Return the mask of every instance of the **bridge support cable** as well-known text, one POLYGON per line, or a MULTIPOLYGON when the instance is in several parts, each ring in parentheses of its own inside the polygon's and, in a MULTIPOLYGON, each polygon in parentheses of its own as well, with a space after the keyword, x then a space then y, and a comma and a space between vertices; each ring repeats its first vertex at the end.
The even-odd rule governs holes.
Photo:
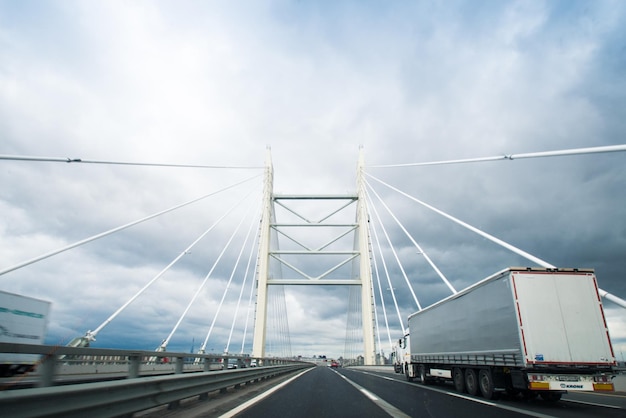
POLYGON ((410 199, 448 219, 458 224, 511 251, 541 266, 551 268, 556 267, 549 263, 522 250, 493 236, 442 211, 404 192, 373 176, 368 174, 369 177, 410 199))
POLYGON ((423 166, 467 163, 510 160, 533 158, 561 156, 565 156, 600 153, 619 152, 626 151, 626 144, 622 145, 618 145, 594 147, 562 150, 542 152, 523 153, 515 154, 508 154, 495 156, 453 160, 429 162, 413 163, 367 166, 371 168, 383 168, 406 167, 423 166))
POLYGON ((371 205, 372 211, 378 221, 378 225, 379 225, 393 254, 397 264, 399 267, 403 277, 410 291, 414 301, 416 303, 418 310, 422 310, 422 307, 417 297, 405 271, 401 261, 391 240, 376 208, 375 205, 371 205))
MULTIPOLYGON (((402 333, 406 333, 402 316, 399 309, 399 305, 395 294, 395 290, 392 284, 390 276, 383 252, 382 246, 380 242, 378 234, 375 227, 375 223, 371 223, 371 228, 376 246, 378 249, 382 265, 388 285, 388 289, 390 290, 395 309, 401 329, 402 333)), ((379 225, 381 222, 377 213, 375 213, 379 225)), ((371 207, 375 207, 372 204, 371 207)), ((380 298, 384 301, 384 298, 380 298)), ((391 336, 390 341, 391 343, 391 336)))
POLYGON ((80 337, 80 341, 73 340, 74 344, 70 343, 75 346, 88 346, 91 341, 95 341, 97 334, 125 309, 157 280, 168 271, 184 256, 190 253, 194 246, 199 242, 221 222, 236 206, 233 206, 231 210, 227 211, 223 216, 219 218, 205 231, 195 240, 176 257, 152 279, 123 305, 93 331, 87 331, 84 337, 80 337))
POLYGON ((344 361, 347 360, 349 365, 363 365, 365 358, 363 359, 363 363, 358 361, 358 356, 362 353, 363 345, 362 323, 361 306, 361 293, 356 286, 350 286, 348 290, 348 304, 346 326, 346 332, 344 344, 344 361))
POLYGON ((437 274, 440 278, 451 291, 455 295, 457 291, 444 275, 418 243, 416 242, 403 225, 394 214, 388 206, 370 184, 366 180, 366 183, 369 188, 374 194, 396 223, 410 240, 416 248, 418 250, 418 254, 421 254, 424 258, 437 274))
MULTIPOLYGON (((244 240, 237 257, 218 306, 214 315, 209 329, 205 339, 200 349, 202 354, 205 352, 206 346, 213 330, 217 319, 220 313, 238 267, 244 251, 248 243, 252 229, 257 219, 253 217, 244 240)), ((234 232, 233 237, 239 230, 247 215, 246 213, 242 218, 234 232)), ((227 354, 230 343, 230 335, 224 351, 227 354)), ((250 205, 250 209, 254 208, 250 205)), ((235 314, 235 320, 236 318, 236 312, 235 314)))
POLYGON ((218 194, 247 182, 260 176, 259 175, 255 175, 244 180, 233 184, 219 190, 183 203, 134 221, 98 234, 92 236, 55 250, 25 261, 0 271, 0 276, 10 272, 40 261, 74 248, 88 243, 104 237, 165 214, 218 194))
POLYGON ((268 355, 276 357, 288 358, 292 356, 291 346, 289 325, 286 304, 284 285, 276 285, 268 292, 269 300, 268 304, 269 308, 269 328, 268 343, 269 351, 268 355))
POLYGON ((55 162, 66 163, 89 164, 114 165, 135 166, 169 167, 176 168, 196 168, 219 169, 261 169, 264 167, 254 166, 228 166, 206 165, 179 164, 163 163, 136 162, 120 161, 94 160, 66 157, 52 157, 30 156, 4 155, 0 155, 0 160, 24 161, 33 162, 55 162))
MULTIPOLYGON (((170 333, 162 342, 156 351, 166 351, 169 342, 175 333, 191 307, 204 287, 224 254, 230 245, 245 218, 242 218, 237 227, 227 242, 207 274, 198 288, 170 333)), ((251 193, 248 193, 243 199, 238 202, 227 212, 220 218, 223 219, 226 215, 230 213, 245 200, 248 198, 251 193)))
POLYGON ((604 290, 599 288, 598 290, 601 296, 602 297, 624 308, 626 308, 626 300, 620 298, 604 290))
MULTIPOLYGON (((241 346, 241 353, 245 352, 244 351, 245 345, 247 338, 248 327, 251 313, 254 314, 254 306, 255 306, 253 298, 255 294, 255 289, 256 285, 255 274, 256 273, 254 269, 250 270, 251 278, 250 283, 250 287, 248 299, 248 303, 246 313, 246 318, 244 324, 243 334, 241 346)), ((251 263, 254 256, 254 246, 251 251, 249 263, 251 263)), ((258 233, 257 231, 257 237, 260 230, 260 224, 258 233)), ((258 254, 258 247, 257 252, 258 254)), ((258 246, 258 240, 257 243, 258 246)))
MULTIPOLYGON (((377 260, 374 249, 372 244, 372 252, 373 274, 377 285, 379 297, 385 325, 385 329, 388 336, 390 351, 392 347, 392 341, 389 326, 388 318, 386 310, 383 291, 382 290, 381 281, 378 269, 377 260)), ((381 358, 385 357, 384 356, 382 350, 382 346, 380 334, 381 329, 379 324, 378 315, 378 311, 376 308, 376 302, 374 305, 375 309, 376 329, 378 330, 377 334, 378 340, 378 344, 381 354, 381 358)), ((370 222, 370 230, 369 235, 372 236, 372 227, 370 222)), ((373 300, 376 300, 375 296, 373 300)), ((375 292, 372 293, 375 295, 375 292)))
MULTIPOLYGON (((243 275, 243 279, 240 290, 237 303, 226 346, 225 352, 229 352, 229 349, 237 319, 238 317, 242 299, 250 273, 252 272, 251 268, 255 248, 256 246, 254 241, 250 247, 250 248, 247 262, 245 271, 243 275)), ((245 333, 244 331, 243 335, 241 349, 239 354, 244 355, 245 333)), ((255 221, 250 225, 250 229, 248 232, 248 236, 249 236, 255 223, 258 223, 258 216, 255 216, 255 221)), ((250 281, 254 281, 253 276, 250 281)), ((247 318, 246 322, 245 326, 247 326, 247 318)), ((248 237, 245 238, 248 240, 248 237)))
MULTIPOLYGON (((479 235, 543 267, 550 268, 555 268, 557 267, 516 247, 491 235, 448 214, 406 193, 371 175, 366 173, 367 176, 410 199, 452 221, 479 235)), ((601 296, 610 301, 617 304, 626 309, 626 301, 601 289, 599 289, 601 296)))
MULTIPOLYGON (((372 288, 373 300, 373 305, 375 326, 376 334, 375 332, 376 337, 378 350, 376 354, 376 365, 384 364, 384 352, 382 346, 380 334, 380 327, 379 323, 375 292, 372 288)), ((372 284, 373 286, 373 281, 372 284)))

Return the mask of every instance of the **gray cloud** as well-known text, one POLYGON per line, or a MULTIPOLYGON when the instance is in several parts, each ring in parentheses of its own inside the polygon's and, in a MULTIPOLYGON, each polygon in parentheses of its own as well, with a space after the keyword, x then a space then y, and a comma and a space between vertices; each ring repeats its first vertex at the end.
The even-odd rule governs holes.
MULTIPOLYGON (((135 3, 23 2, 0 5, 0 154, 51 156, 104 160, 226 165, 263 166, 266 145, 272 146, 276 193, 354 193, 358 145, 364 145, 367 165, 445 160, 623 143, 626 119, 624 65, 624 6, 621 2, 479 3, 343 3, 321 8, 313 3, 273 2, 211 4, 189 1, 172 6, 166 2, 135 3)), ((626 225, 623 217, 625 168, 623 153, 411 168, 367 168, 371 174, 559 267, 595 267, 601 288, 625 298, 626 225)), ((3 268, 238 182, 253 171, 132 167, 4 161, 0 162, 0 248, 3 268)), ((258 181, 0 277, 0 289, 47 299, 54 302, 48 342, 61 342, 94 328, 195 239, 258 181)), ((98 336, 98 345, 155 348, 169 332, 243 214, 238 210, 98 336)), ((460 289, 505 267, 527 262, 371 181, 410 233, 456 287, 460 289)), ((345 288, 286 287, 293 354, 342 355, 348 296, 345 288)), ((185 351, 204 340, 244 236, 242 231, 171 342, 173 347, 185 351)), ((448 291, 391 220, 378 207, 423 305, 445 297, 448 291)), ((225 347, 242 279, 238 275, 220 313, 210 345, 217 352, 225 347)), ((617 351, 626 350, 626 324, 623 313, 607 302, 607 316, 617 351)), ((403 318, 416 308, 396 266, 389 262, 403 318)), ((400 333, 394 311, 387 306, 392 328, 400 333)), ((258 195, 245 202, 248 207, 258 204, 258 195)), ((245 319, 245 308, 240 307, 238 325, 245 319)))

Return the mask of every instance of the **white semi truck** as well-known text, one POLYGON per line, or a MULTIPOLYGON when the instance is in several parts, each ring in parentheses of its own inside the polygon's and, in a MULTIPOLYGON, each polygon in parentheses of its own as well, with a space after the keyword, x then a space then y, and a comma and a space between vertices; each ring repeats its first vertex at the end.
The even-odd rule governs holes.
POLYGON ((398 342, 393 348, 392 352, 394 369, 395 373, 406 373, 406 365, 410 363, 410 342, 409 335, 407 332, 398 342))
POLYGON ((439 380, 451 380, 458 391, 493 399, 501 391, 528 396, 540 395, 545 400, 557 402, 566 391, 613 391, 613 368, 616 364, 594 271, 586 269, 507 268, 445 299, 409 316, 410 359, 404 368, 408 380, 417 379, 421 384, 439 380))
MULTIPOLYGON (((0 342, 6 343, 29 344, 43 344, 45 336, 51 304, 50 302, 6 292, 0 290, 0 342)), ((0 376, 11 376, 32 370, 38 361, 39 356, 30 354, 20 354, 0 353, 0 376)))

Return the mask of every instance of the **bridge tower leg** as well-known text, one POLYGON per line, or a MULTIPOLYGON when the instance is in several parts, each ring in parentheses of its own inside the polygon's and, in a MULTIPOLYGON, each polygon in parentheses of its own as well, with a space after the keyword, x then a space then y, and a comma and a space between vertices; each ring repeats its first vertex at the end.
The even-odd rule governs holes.
POLYGON ((357 205, 358 242, 359 260, 359 276, 361 283, 361 299, 362 321, 364 352, 364 365, 376 365, 375 330, 375 326, 373 314, 374 307, 373 302, 372 274, 369 253, 369 220, 366 202, 365 192, 364 169, 364 160, 363 149, 360 149, 357 173, 357 194, 358 198, 357 205))
POLYGON ((258 260, 256 314, 253 341, 252 357, 265 357, 267 310, 267 296, 269 269, 270 237, 270 229, 272 221, 274 217, 273 204, 273 166, 271 158, 271 154, 269 146, 266 151, 265 172, 263 199, 263 205, 261 219, 258 260))

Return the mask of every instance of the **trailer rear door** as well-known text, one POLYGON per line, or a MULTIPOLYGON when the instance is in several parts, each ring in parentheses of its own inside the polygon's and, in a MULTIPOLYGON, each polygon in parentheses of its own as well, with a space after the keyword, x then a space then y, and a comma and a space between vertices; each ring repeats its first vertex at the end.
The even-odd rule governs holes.
POLYGON ((527 363, 540 364, 554 364, 609 365, 614 364, 614 357, 594 275, 593 273, 562 272, 522 272, 512 272, 512 278, 519 317, 522 339, 525 347, 527 363))

